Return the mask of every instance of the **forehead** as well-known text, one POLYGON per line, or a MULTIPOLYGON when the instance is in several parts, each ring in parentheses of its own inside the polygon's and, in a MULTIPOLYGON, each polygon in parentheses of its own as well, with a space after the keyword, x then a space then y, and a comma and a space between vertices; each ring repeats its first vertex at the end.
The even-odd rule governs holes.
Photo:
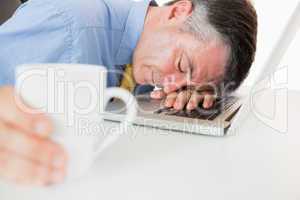
POLYGON ((190 60, 194 72, 192 81, 196 83, 203 83, 207 82, 214 81, 220 77, 224 74, 225 69, 229 56, 230 51, 224 43, 217 41, 211 41, 207 42, 205 41, 201 41, 193 37, 187 37, 186 40, 185 45, 183 45, 185 51, 187 55, 190 60))

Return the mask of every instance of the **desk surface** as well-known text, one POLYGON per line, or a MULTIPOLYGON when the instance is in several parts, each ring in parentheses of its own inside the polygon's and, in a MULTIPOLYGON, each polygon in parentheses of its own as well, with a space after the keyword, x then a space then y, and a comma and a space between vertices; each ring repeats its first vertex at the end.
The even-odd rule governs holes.
MULTIPOLYGON (((0 200, 36 200, 70 199, 74 200, 123 199, 137 200, 170 199, 180 199, 235 200, 271 199, 276 200, 300 200, 300 135, 298 131, 298 122, 300 110, 300 93, 294 92, 289 92, 288 129, 287 133, 280 133, 269 127, 253 115, 248 118, 236 135, 219 138, 171 133, 150 129, 137 128, 134 137, 123 136, 117 143, 103 153, 87 176, 80 181, 45 189, 40 189, 16 187, 5 183, 0 183, 0 200)), ((271 104, 272 98, 264 98, 261 104, 267 107, 271 104)))

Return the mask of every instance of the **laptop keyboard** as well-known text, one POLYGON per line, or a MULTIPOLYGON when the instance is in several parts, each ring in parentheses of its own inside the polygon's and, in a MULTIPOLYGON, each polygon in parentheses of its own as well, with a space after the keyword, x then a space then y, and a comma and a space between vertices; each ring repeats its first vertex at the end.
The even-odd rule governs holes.
POLYGON ((163 115, 176 116, 181 117, 198 119, 205 120, 213 120, 217 118, 221 113, 227 110, 233 105, 237 102, 238 98, 237 97, 229 96, 231 97, 221 98, 217 99, 215 103, 212 108, 208 109, 204 109, 201 104, 198 108, 192 111, 190 111, 185 108, 184 109, 179 111, 173 108, 162 108, 156 111, 155 110, 155 114, 163 115))

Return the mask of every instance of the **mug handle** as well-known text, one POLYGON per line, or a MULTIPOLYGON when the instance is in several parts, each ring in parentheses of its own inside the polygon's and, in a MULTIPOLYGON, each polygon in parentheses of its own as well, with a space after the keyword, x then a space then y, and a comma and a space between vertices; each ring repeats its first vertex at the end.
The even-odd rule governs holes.
POLYGON ((127 114, 124 121, 120 123, 120 133, 118 134, 110 134, 105 137, 103 142, 100 145, 100 146, 96 148, 95 156, 99 155, 102 151, 114 143, 119 137, 119 136, 128 131, 128 127, 133 123, 137 115, 137 102, 134 96, 126 90, 121 88, 113 87, 115 88, 110 88, 106 89, 104 98, 103 106, 104 104, 104 110, 112 98, 116 98, 120 99, 126 104, 127 114))

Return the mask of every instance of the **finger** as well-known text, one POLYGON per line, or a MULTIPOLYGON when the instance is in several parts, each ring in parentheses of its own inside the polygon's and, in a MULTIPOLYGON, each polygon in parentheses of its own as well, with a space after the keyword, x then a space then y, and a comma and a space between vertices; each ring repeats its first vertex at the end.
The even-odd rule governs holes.
POLYGON ((213 106, 215 99, 214 95, 208 94, 207 93, 204 97, 203 106, 203 108, 208 109, 209 109, 213 106))
POLYGON ((174 81, 176 80, 176 77, 174 77, 175 79, 170 81, 171 80, 167 80, 167 81, 163 83, 164 88, 164 92, 167 94, 177 91, 179 89, 184 87, 185 86, 189 85, 188 82, 190 82, 186 79, 184 79, 178 82, 179 81, 174 81))
POLYGON ((35 134, 41 137, 46 138, 53 132, 53 127, 52 123, 46 115, 42 114, 29 114, 21 111, 16 113, 15 117, 16 118, 7 123, 9 123, 12 127, 15 127, 24 131, 25 132, 30 132, 35 134))
POLYGON ((49 140, 44 139, 31 134, 22 133, 15 129, 8 127, 4 124, 0 122, 0 146, 1 148, 15 153, 16 154, 46 166, 57 168, 65 168, 67 158, 66 154, 62 148, 58 145, 49 140))
POLYGON ((6 151, 0 151, 0 176, 10 181, 20 184, 33 185, 31 184, 38 185, 43 184, 49 181, 47 179, 47 174, 51 174, 50 170, 48 168, 39 166, 35 164, 32 162, 27 161, 13 154, 6 151))
POLYGON ((0 92, 2 97, 6 97, 0 99, 0 108, 1 110, 0 119, 4 121, 12 126, 17 127, 27 132, 33 132, 45 137, 49 135, 52 131, 53 126, 47 116, 43 114, 31 114, 36 113, 33 109, 29 108, 15 93, 13 87, 3 87, 0 92))
POLYGON ((168 84, 170 85, 166 85, 164 88, 164 92, 167 94, 177 91, 178 87, 174 84, 168 84))
POLYGON ((203 101, 204 97, 205 96, 196 91, 194 91, 187 106, 188 111, 189 110, 193 110, 196 109, 201 101, 203 101))
POLYGON ((151 93, 151 98, 159 100, 164 98, 166 95, 162 90, 157 90, 152 92, 151 93))
POLYGON ((16 105, 18 106, 15 113, 11 117, 10 121, 12 125, 18 127, 27 132, 32 132, 42 137, 47 137, 52 133, 53 129, 53 125, 49 118, 44 114, 40 113, 36 113, 36 111, 32 109, 25 105, 19 106, 21 105, 16 105))
POLYGON ((177 97, 177 94, 178 93, 174 92, 168 95, 167 96, 165 102, 165 107, 169 107, 167 108, 173 107, 177 97))
POLYGON ((62 181, 64 177, 64 170, 53 169, 25 159, 8 151, 0 151, 0 176, 4 178, 14 182, 18 184, 35 185, 45 185, 51 183, 58 183, 62 181), (61 174, 59 178, 57 174, 61 174))
POLYGON ((181 92, 180 92, 177 97, 176 101, 174 105, 174 108, 177 110, 182 110, 184 107, 188 102, 192 94, 192 91, 190 90, 186 90, 181 92))

